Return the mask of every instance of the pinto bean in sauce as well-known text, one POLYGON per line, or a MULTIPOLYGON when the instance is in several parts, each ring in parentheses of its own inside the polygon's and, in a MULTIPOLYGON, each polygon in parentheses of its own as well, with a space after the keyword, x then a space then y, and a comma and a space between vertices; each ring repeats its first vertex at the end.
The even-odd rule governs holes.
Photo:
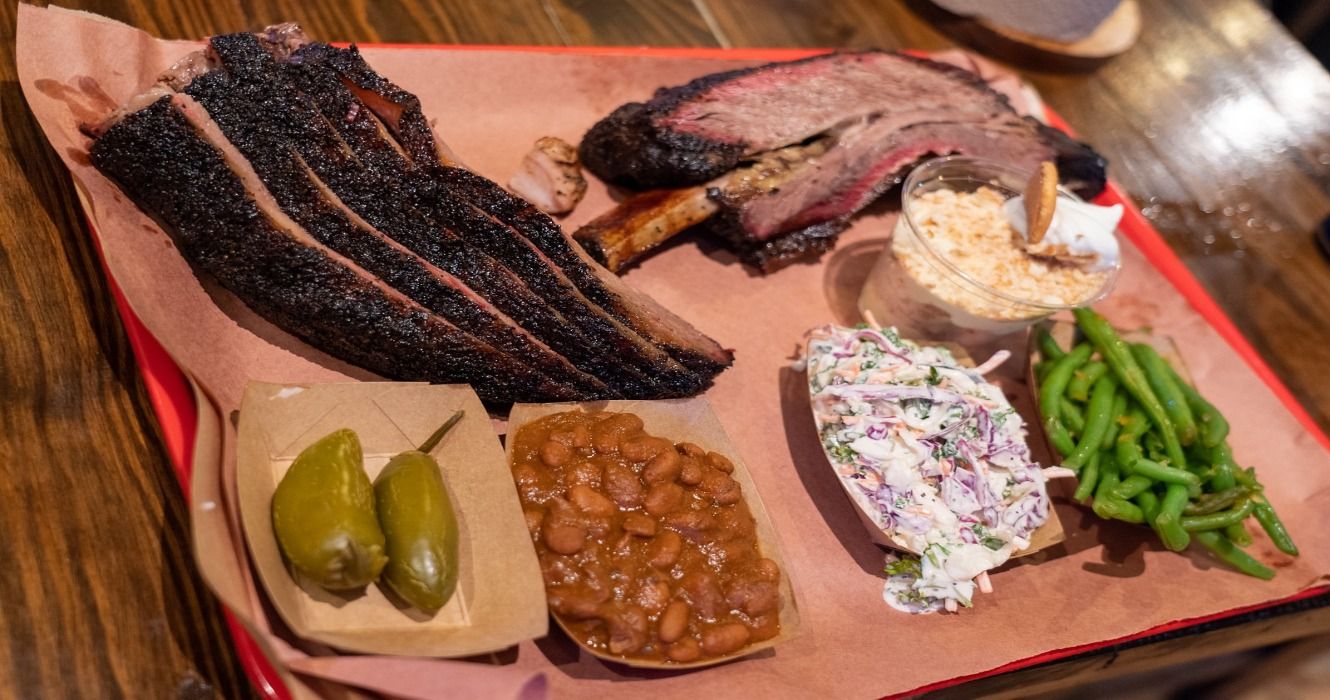
POLYGON ((677 443, 645 433, 642 419, 629 413, 565 412, 527 424, 514 434, 513 473, 544 576, 550 608, 580 643, 614 655, 670 663, 686 663, 731 655, 746 646, 779 634, 779 568, 761 553, 754 524, 729 458, 689 442, 677 443))

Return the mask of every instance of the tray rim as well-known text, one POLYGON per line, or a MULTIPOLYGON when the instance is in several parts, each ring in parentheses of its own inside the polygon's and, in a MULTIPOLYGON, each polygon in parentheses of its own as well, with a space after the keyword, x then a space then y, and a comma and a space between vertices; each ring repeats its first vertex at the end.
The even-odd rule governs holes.
MULTIPOLYGON (((1091 202, 1102 205, 1123 204, 1124 214, 1119 230, 1238 355, 1290 413, 1323 448, 1330 452, 1330 439, 1263 358, 1115 180, 1110 177, 1104 191, 1091 202)), ((200 409, 190 388, 190 379, 138 318, 106 266, 99 238, 93 233, 93 244, 138 365, 138 370, 162 434, 163 443, 182 492, 189 499, 189 483, 200 409)), ((362 48, 426 50, 489 51, 641 57, 780 61, 797 59, 836 50, 832 48, 758 48, 566 46, 463 44, 354 43, 362 48)), ((1330 585, 1309 588, 1291 596, 1196 617, 1180 619, 1118 638, 1053 650, 974 673, 934 682, 890 697, 901 697, 937 690, 1162 634, 1304 600, 1330 592, 1330 585)), ((224 605, 222 611, 241 665, 254 688, 266 698, 284 700, 293 697, 274 664, 224 605)), ((1042 105, 1046 122, 1073 137, 1077 134, 1050 106, 1042 105)), ((89 231, 95 232, 94 222, 87 216, 88 202, 81 188, 75 185, 89 231)), ((924 51, 906 49, 905 53, 926 56, 924 51)), ((354 42, 334 42, 345 47, 354 42)))

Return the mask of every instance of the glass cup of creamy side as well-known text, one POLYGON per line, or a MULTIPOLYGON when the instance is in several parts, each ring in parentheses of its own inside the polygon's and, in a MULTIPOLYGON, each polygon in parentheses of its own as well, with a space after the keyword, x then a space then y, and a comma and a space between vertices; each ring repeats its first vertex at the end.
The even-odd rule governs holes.
POLYGON ((1087 206, 1078 196, 1059 187, 1053 225, 1045 239, 1056 239, 1054 228, 1076 240, 1075 251, 1102 250, 1104 254, 1082 264, 1070 264, 1028 255, 1024 250, 1023 220, 1013 227, 1013 214, 1024 209, 1010 199, 1020 196, 1033 172, 991 161, 951 155, 920 164, 905 180, 902 191, 902 208, 888 247, 881 253, 860 294, 859 311, 870 312, 878 323, 895 327, 907 338, 981 344, 1019 332, 1058 311, 1088 305, 1105 297, 1111 290, 1122 264, 1115 231, 1121 209, 1087 206), (1087 246, 1081 231, 1095 231, 1097 245, 1087 246))

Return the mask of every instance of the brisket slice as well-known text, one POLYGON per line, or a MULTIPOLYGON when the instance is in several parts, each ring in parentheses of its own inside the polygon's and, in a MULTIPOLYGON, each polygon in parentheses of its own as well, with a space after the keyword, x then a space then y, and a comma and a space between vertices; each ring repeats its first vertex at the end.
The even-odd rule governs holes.
POLYGON ((285 138, 288 130, 270 120, 280 99, 273 91, 260 105, 245 99, 245 89, 229 89, 230 77, 220 69, 195 76, 184 89, 207 110, 207 115, 254 169, 283 211, 323 244, 350 259, 392 287, 519 362, 523 362, 589 396, 608 397, 615 394, 599 380, 584 373, 494 307, 455 276, 423 260, 363 220, 324 184, 285 138))
MULTIPOLYGON (((272 160, 271 152, 289 150, 297 153, 334 195, 375 230, 457 278, 581 370, 605 382, 585 397, 627 396, 648 397, 678 394, 666 389, 653 377, 604 347, 597 328, 589 329, 551 307, 519 275, 470 242, 475 236, 458 234, 462 229, 418 209, 400 178, 387 178, 358 161, 332 125, 308 98, 277 69, 276 63, 251 34, 214 37, 210 42, 224 69, 196 79, 188 89, 226 127, 242 137, 237 143, 251 160, 272 160)), ((288 176, 277 171, 273 179, 284 181, 288 176)))
MULTIPOLYGON (((606 343, 629 361, 648 352, 651 372, 676 395, 692 394, 704 388, 712 376, 730 364, 733 355, 644 295, 634 291, 583 256, 550 218, 488 180, 449 163, 415 103, 402 97, 405 93, 371 72, 354 49, 338 49, 322 44, 307 44, 284 56, 283 66, 306 94, 312 95, 331 123, 335 124, 358 158, 389 177, 409 184, 418 207, 456 227, 474 243, 517 272, 553 306, 580 323, 599 326, 606 343), (377 97, 366 103, 360 100, 369 91, 377 97)), ((290 44, 274 49, 280 57, 290 44)))
POLYGON ((166 94, 104 128, 90 149, 92 163, 171 232, 183 254, 261 315, 326 352, 392 379, 471 384, 486 402, 575 399, 579 392, 548 378, 463 331, 385 284, 382 280, 323 245, 281 211, 256 174, 188 96, 166 94))
MULTIPOLYGON (((602 179, 639 188, 676 187, 706 182, 736 167, 749 156, 802 142, 864 119, 892 118, 900 129, 927 123, 965 123, 992 142, 1009 141, 994 156, 1019 148, 1029 149, 1032 159, 1055 159, 1064 182, 1085 196, 1095 196, 1105 185, 1105 161, 1089 147, 1033 119, 1016 114, 1004 96, 988 87, 977 75, 956 67, 903 54, 877 51, 828 54, 707 75, 680 86, 659 89, 647 103, 627 103, 592 127, 581 142, 583 164, 602 179)), ((989 156, 991 151, 971 138, 971 156, 989 156)), ((937 153, 959 152, 956 143, 936 144, 937 153)))

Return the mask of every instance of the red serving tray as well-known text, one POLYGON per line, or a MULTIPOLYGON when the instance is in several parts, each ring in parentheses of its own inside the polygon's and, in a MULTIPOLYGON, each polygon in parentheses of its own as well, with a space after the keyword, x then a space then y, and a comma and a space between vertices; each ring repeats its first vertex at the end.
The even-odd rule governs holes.
MULTIPOLYGON (((1106 190, 1094 202, 1104 205, 1121 203, 1125 209, 1120 229, 1206 321, 1229 343, 1305 428, 1329 451, 1330 440, 1130 199, 1111 179, 1106 190)), ((103 268, 130 341, 150 402, 157 416, 169 456, 184 495, 188 499, 198 409, 185 375, 132 311, 103 262, 103 268)), ((932 691, 1172 631, 1180 630, 1330 593, 1330 586, 1321 586, 1281 599, 1204 616, 1173 621, 1127 636, 1050 651, 990 669, 929 684, 893 697, 932 691)), ((756 60, 791 60, 826 52, 813 49, 737 49, 626 47, 570 47, 454 45, 361 44, 373 48, 435 48, 443 50, 515 51, 609 55, 756 60)), ((223 612, 239 659, 254 687, 267 699, 288 700, 291 696, 277 671, 246 631, 225 608, 223 612)), ((1065 122, 1050 109, 1045 109, 1049 123, 1073 134, 1065 122)))

